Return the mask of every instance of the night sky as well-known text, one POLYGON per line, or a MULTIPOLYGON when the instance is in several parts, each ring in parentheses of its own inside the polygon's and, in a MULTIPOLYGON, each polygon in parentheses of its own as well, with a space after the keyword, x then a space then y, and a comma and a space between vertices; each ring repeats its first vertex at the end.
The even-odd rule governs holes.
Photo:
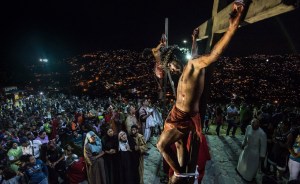
MULTIPOLYGON (((164 21, 167 16, 169 19, 169 43, 181 45, 184 39, 190 41, 192 30, 211 17, 212 1, 193 0, 179 1, 172 1, 168 0, 162 1, 145 0, 115 1, 64 1, 29 0, 28 2, 22 1, 8 1, 1 5, 0 11, 1 19, 1 62, 18 63, 29 63, 36 62, 40 57, 44 57, 50 60, 59 60, 92 51, 103 50, 125 49, 141 51, 145 48, 149 48, 155 46, 158 42, 162 33, 164 32, 164 21)), ((300 11, 298 9, 291 12, 244 27, 238 31, 226 52, 225 55, 248 55, 256 53, 261 54, 273 54, 296 53, 300 53, 300 11)))

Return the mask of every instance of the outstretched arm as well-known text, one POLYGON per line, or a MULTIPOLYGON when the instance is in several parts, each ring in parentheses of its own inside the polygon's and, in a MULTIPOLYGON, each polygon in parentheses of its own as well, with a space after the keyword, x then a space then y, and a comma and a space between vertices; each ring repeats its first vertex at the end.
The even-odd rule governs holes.
POLYGON ((237 29, 239 25, 243 10, 244 10, 244 6, 242 4, 238 4, 234 3, 233 6, 233 10, 237 11, 236 12, 236 16, 230 18, 229 28, 228 29, 221 39, 216 43, 211 52, 211 53, 205 56, 199 58, 199 61, 204 63, 206 67, 207 66, 211 64, 211 63, 216 61, 224 51, 227 46, 232 38, 237 29))
POLYGON ((157 47, 152 49, 152 53, 155 59, 155 74, 159 79, 163 78, 163 69, 161 57, 161 53, 160 49, 165 46, 166 46, 166 37, 164 33, 162 36, 162 38, 160 42, 157 47))
POLYGON ((158 47, 153 48, 152 51, 153 54, 156 60, 156 62, 160 61, 161 60, 160 55, 160 48, 164 47, 166 44, 166 38, 164 33, 162 36, 162 38, 160 42, 157 46, 158 47))

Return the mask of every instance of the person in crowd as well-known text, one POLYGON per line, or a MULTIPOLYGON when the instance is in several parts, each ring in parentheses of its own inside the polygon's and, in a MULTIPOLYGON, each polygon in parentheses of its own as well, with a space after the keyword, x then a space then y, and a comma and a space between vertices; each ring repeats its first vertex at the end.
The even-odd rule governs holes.
POLYGON ((68 144, 65 145, 63 151, 64 149, 65 159, 66 160, 70 157, 72 156, 74 148, 70 145, 68 144))
POLYGON ((232 137, 235 137, 235 135, 237 127, 236 121, 239 114, 237 107, 235 106, 235 102, 233 101, 231 101, 230 105, 227 109, 227 115, 226 120, 228 124, 227 130, 226 132, 226 136, 228 136, 230 132, 231 128, 233 128, 232 133, 232 137))
POLYGON ((288 163, 289 171, 289 181, 298 180, 300 171, 300 134, 298 134, 296 138, 295 143, 293 145, 293 151, 290 151, 289 159, 288 163))
POLYGON ((83 148, 83 136, 76 131, 73 131, 73 134, 72 141, 74 144, 76 146, 81 149, 83 148))
POLYGON ((61 147, 57 146, 53 140, 52 140, 47 144, 46 157, 46 163, 48 167, 49 175, 49 183, 52 184, 56 184, 65 180, 65 153, 63 149, 61 147))
POLYGON ((67 179, 69 184, 88 184, 87 178, 86 167, 83 157, 79 157, 75 154, 72 154, 67 158, 66 163, 67 167, 66 176, 67 179))
POLYGON ((84 156, 86 164, 87 172, 87 176, 89 184, 106 184, 106 178, 104 161, 103 156, 105 153, 103 150, 101 139, 92 131, 89 131, 86 136, 84 144, 84 156))
POLYGON ((272 172, 272 174, 276 176, 280 180, 287 167, 287 161, 289 152, 288 149, 288 142, 287 142, 289 131, 290 133, 290 122, 286 120, 278 124, 273 136, 273 144, 272 149, 268 157, 268 166, 267 170, 272 172))
POLYGON ((118 150, 118 139, 117 135, 115 135, 113 130, 112 128, 108 128, 108 129, 106 132, 106 134, 103 139, 103 149, 105 153, 104 158, 105 163, 105 167, 107 182, 109 184, 118 184, 119 182, 118 177, 119 179, 119 169, 118 150))
POLYGON ((119 153, 120 175, 120 184, 128 184, 126 183, 138 184, 139 177, 138 176, 138 172, 137 164, 134 162, 139 162, 136 160, 134 160, 133 150, 135 149, 135 144, 134 140, 130 137, 127 136, 126 132, 122 131, 118 133, 118 139, 119 145, 118 149, 119 151, 118 155, 119 153))
POLYGON ((0 167, 0 178, 1 184, 20 184, 21 176, 11 169, 2 165, 0 167))
POLYGON ((43 128, 49 138, 51 135, 52 128, 51 121, 47 120, 46 121, 43 125, 43 128))
POLYGON ((40 160, 35 158, 34 156, 29 154, 30 155, 24 155, 25 157, 24 156, 25 165, 24 165, 22 170, 23 170, 22 176, 24 176, 27 184, 48 184, 48 169, 46 165, 40 160))
POLYGON ((80 127, 78 122, 75 121, 75 116, 73 119, 72 117, 71 124, 71 129, 73 132, 76 131, 80 131, 80 127))
MULTIPOLYGON (((288 135, 287 140, 287 145, 290 155, 289 167, 290 171, 290 180, 293 181, 296 176, 297 172, 297 169, 293 167, 297 165, 296 161, 297 162, 300 155, 298 152, 299 150, 297 149, 298 143, 297 137, 300 135, 300 131, 299 127, 300 123, 300 118, 299 114, 291 113, 289 118, 288 118, 291 123, 291 128, 288 135), (292 167, 293 171, 291 169, 292 167), (293 161, 290 160, 292 159, 293 161)), ((285 117, 284 119, 286 119, 285 117)))
POLYGON ((163 120, 161 111, 158 106, 159 105, 153 104, 153 114, 152 114, 154 121, 155 126, 155 130, 154 135, 156 136, 161 134, 161 130, 163 126, 163 120))
POLYGON ((115 132, 117 132, 116 124, 115 123, 116 113, 114 108, 113 105, 109 105, 107 108, 107 113, 105 115, 105 122, 109 123, 112 128, 114 131, 115 132))
POLYGON ((267 144, 266 134, 264 132, 260 127, 259 124, 259 120, 254 118, 251 122, 251 125, 248 125, 246 131, 242 145, 242 151, 239 158, 238 163, 236 170, 241 177, 245 180, 249 182, 250 182, 254 179, 255 179, 257 172, 258 171, 260 167, 260 163, 262 163, 266 154, 267 144))
POLYGON ((104 121, 103 116, 98 116, 97 119, 98 117, 97 122, 96 120, 93 126, 94 131, 97 135, 101 135, 101 130, 103 123, 104 125, 103 121, 103 119, 104 121))
POLYGON ((148 150, 146 142, 143 136, 143 135, 138 133, 138 126, 136 125, 132 125, 131 128, 131 135, 133 138, 135 142, 135 148, 133 152, 135 157, 134 159, 138 160, 137 165, 139 176, 139 184, 144 184, 144 155, 147 151, 148 150))
POLYGON ((49 141, 48 136, 45 131, 41 131, 38 133, 38 137, 34 140, 37 140, 41 141, 42 144, 48 144, 49 141))
MULTIPOLYGON (((164 129, 157 144, 157 147, 174 172, 171 182, 180 182, 180 173, 184 173, 187 165, 187 154, 186 143, 185 140, 193 129, 196 133, 199 140, 202 134, 200 119, 200 100, 204 87, 204 68, 217 60, 220 56, 230 41, 238 27, 244 7, 244 6, 234 3, 232 8, 237 12, 237 16, 230 19, 229 27, 227 31, 217 44, 215 45, 210 54, 190 60, 184 68, 182 67, 186 64, 182 60, 168 57, 174 55, 173 53, 177 51, 174 47, 168 49, 165 60, 166 61, 165 66, 169 67, 170 71, 174 73, 182 73, 178 83, 176 103, 170 113, 165 122, 164 129), (177 157, 173 155, 170 146, 176 143, 177 153, 177 157)), ((190 165, 190 170, 196 171, 196 161, 190 165)), ((192 159, 197 161, 197 157, 192 159)))
POLYGON ((215 122, 217 126, 216 127, 216 132, 219 137, 220 135, 220 127, 222 126, 223 122, 223 115, 222 108, 219 106, 216 107, 215 118, 215 122))
MULTIPOLYGON (((30 149, 29 148, 29 147, 33 148, 33 154, 31 153, 29 154, 35 155, 33 156, 37 159, 40 158, 40 152, 42 144, 43 143, 39 140, 36 140, 34 136, 31 132, 28 132, 26 135, 26 136, 24 140, 25 141, 26 139, 26 137, 29 143, 27 146, 27 151, 28 153, 30 149)), ((24 151, 23 154, 24 156, 24 151)))
POLYGON ((138 121, 136 115, 135 117, 136 110, 133 104, 129 104, 127 108, 127 117, 125 122, 126 130, 128 134, 132 131, 131 130, 132 125, 137 125, 138 127, 138 121))
POLYGON ((240 107, 239 115, 240 121, 240 126, 242 135, 245 135, 246 129, 246 128, 250 123, 253 116, 250 108, 248 104, 247 104, 243 101, 240 107))
POLYGON ((145 97, 142 101, 142 105, 140 109, 139 110, 139 114, 142 126, 143 134, 145 138, 146 143, 149 139, 151 135, 151 131, 149 123, 149 120, 147 124, 147 119, 150 118, 152 118, 153 121, 152 113, 153 115, 153 111, 150 112, 148 109, 149 107, 149 100, 146 98, 145 97))
POLYGON ((22 150, 21 146, 18 146, 18 142, 16 141, 12 141, 11 143, 11 147, 8 151, 7 154, 9 162, 10 167, 13 171, 17 172, 20 165, 20 160, 19 160, 22 155, 22 150))
POLYGON ((22 150, 22 155, 30 155, 28 154, 32 155, 37 158, 39 157, 39 152, 40 146, 36 148, 35 149, 35 145, 32 145, 31 141, 30 141, 26 138, 21 138, 20 141, 20 143, 22 147, 21 146, 22 150))
POLYGON ((116 127, 115 130, 117 132, 121 131, 122 127, 122 124, 121 113, 120 109, 117 105, 114 110, 114 114, 113 119, 114 117, 114 123, 116 127))
POLYGON ((204 118, 204 133, 207 134, 209 130, 209 120, 210 122, 209 117, 207 110, 204 118))

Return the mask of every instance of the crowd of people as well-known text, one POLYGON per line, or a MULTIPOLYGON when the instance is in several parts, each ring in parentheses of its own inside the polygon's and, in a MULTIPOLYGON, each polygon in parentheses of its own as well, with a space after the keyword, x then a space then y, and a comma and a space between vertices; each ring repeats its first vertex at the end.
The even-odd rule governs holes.
POLYGON ((291 182, 299 182, 298 176, 300 171, 299 162, 300 155, 299 152, 299 140, 300 134, 299 130, 300 122, 300 110, 299 106, 285 106, 277 104, 273 104, 269 103, 258 105, 247 103, 242 99, 237 98, 232 100, 230 104, 224 105, 216 104, 208 105, 206 116, 206 121, 204 129, 207 129, 210 123, 216 124, 216 130, 210 130, 212 131, 216 131, 216 135, 221 136, 220 129, 223 127, 226 133, 225 135, 235 138, 237 128, 240 128, 241 135, 244 135, 244 139, 242 143, 242 151, 240 155, 237 167, 237 171, 241 176, 244 179, 249 182, 254 180, 258 171, 264 172, 263 183, 278 182, 283 182, 283 177, 286 178, 291 182))
POLYGON ((0 180, 2 184, 26 183, 35 184, 57 183, 83 184, 88 183, 93 184, 117 184, 124 183, 143 184, 144 156, 149 156, 147 142, 150 137, 160 132, 162 121, 160 108, 154 104, 146 97, 141 100, 125 100, 121 98, 107 99, 90 98, 86 96, 80 97, 61 94, 45 94, 29 95, 23 94, 17 100, 5 97, 1 97, 0 134, 1 145, 0 150, 0 180))
MULTIPOLYGON (((159 107, 151 104, 151 100, 147 98, 137 101, 131 100, 126 102, 123 98, 107 99, 90 98, 86 96, 81 97, 59 94, 51 95, 25 95, 17 100, 2 97, 0 120, 1 131, 0 168, 2 182, 31 183, 123 183, 143 183, 143 157, 148 155, 147 142, 152 135, 159 134, 163 125, 159 107)), ((204 132, 208 132, 210 122, 216 124, 216 134, 221 137, 220 128, 226 128, 226 135, 234 138, 236 134, 236 128, 240 129, 245 138, 237 170, 245 180, 250 181, 255 177, 257 170, 261 170, 267 176, 273 177, 278 181, 284 176, 289 175, 289 180, 297 180, 299 173, 299 124, 300 109, 296 106, 292 107, 269 103, 258 106, 254 104, 247 104, 243 98, 235 98, 228 104, 208 104, 206 114, 204 132), (254 138, 259 138, 252 133, 259 131, 262 136, 258 144, 253 144, 254 138), (253 158, 258 159, 262 164, 253 166, 253 158), (253 149, 258 151, 253 153, 253 149)))

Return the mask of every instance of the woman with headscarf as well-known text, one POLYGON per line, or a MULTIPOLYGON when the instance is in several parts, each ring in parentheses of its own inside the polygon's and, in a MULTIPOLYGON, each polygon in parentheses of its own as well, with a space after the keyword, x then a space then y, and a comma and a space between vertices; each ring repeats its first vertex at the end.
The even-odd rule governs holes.
POLYGON ((128 137, 126 133, 122 131, 118 134, 119 146, 119 150, 120 178, 120 184, 138 184, 139 180, 137 164, 136 165, 137 160, 134 160, 133 150, 135 150, 135 143, 132 137, 128 137))
POLYGON ((106 180, 104 162, 103 156, 105 153, 102 149, 102 144, 100 139, 93 131, 89 131, 91 132, 88 132, 85 139, 84 148, 84 156, 87 166, 87 175, 89 184, 106 184, 106 180))
POLYGON ((118 147, 118 139, 117 135, 115 135, 113 130, 112 128, 108 128, 107 132, 106 130, 106 135, 103 140, 103 150, 104 150, 106 154, 104 156, 107 180, 108 183, 111 184, 119 184, 118 178, 119 178, 119 170, 118 147))

